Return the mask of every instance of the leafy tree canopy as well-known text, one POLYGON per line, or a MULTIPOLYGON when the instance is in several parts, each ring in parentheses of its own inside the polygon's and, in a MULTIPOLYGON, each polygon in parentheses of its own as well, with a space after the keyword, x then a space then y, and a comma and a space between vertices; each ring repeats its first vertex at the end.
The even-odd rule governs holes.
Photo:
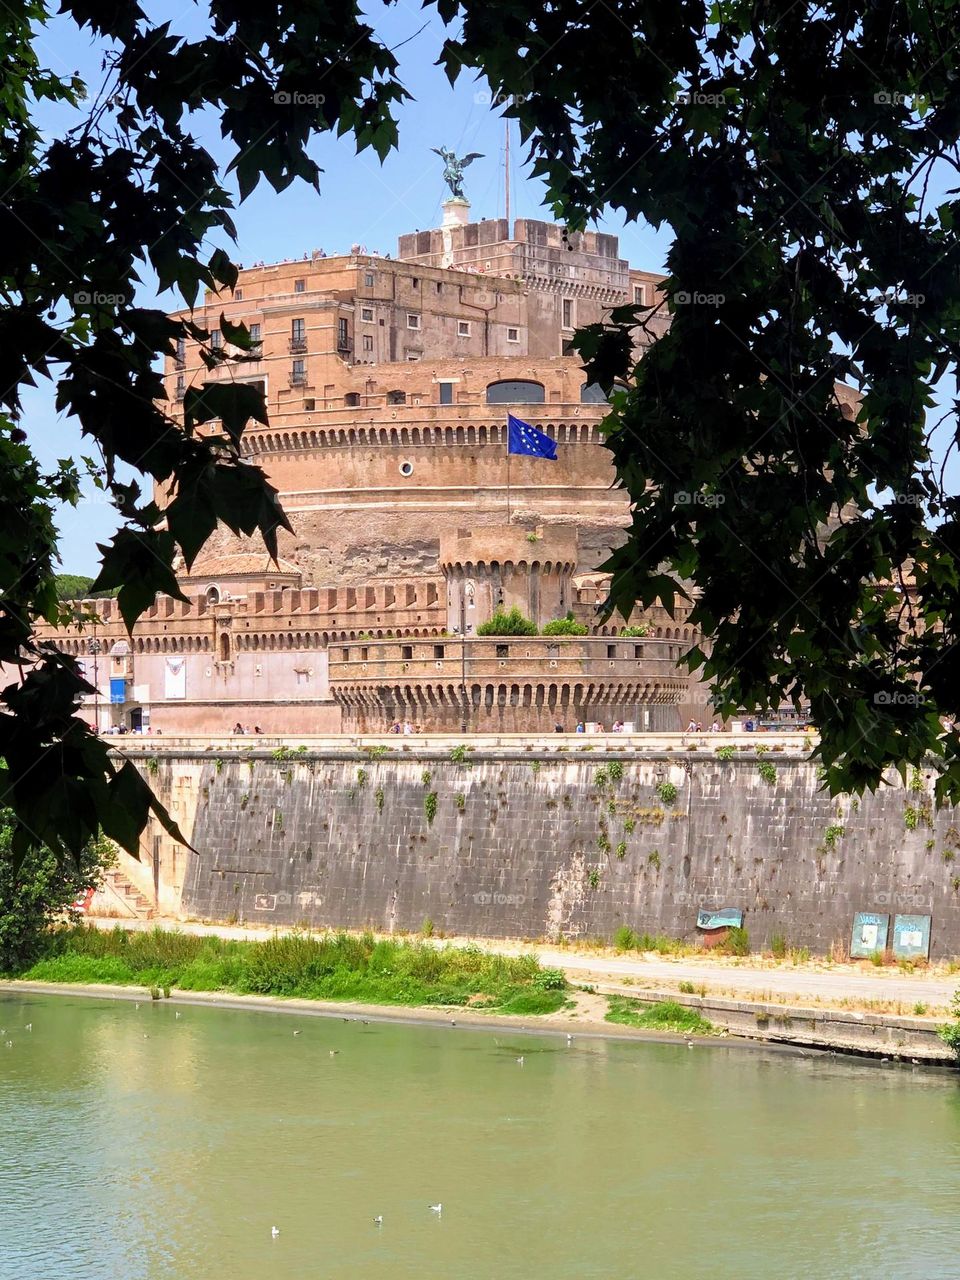
MULTIPOLYGON (((941 380, 955 375, 960 325, 957 197, 937 175, 958 165, 960 45, 949 0, 766 0, 676 0, 587 6, 517 0, 437 0, 451 36, 440 54, 452 80, 475 67, 518 122, 556 214, 575 230, 606 208, 671 229, 666 306, 673 324, 638 365, 630 354, 637 328, 663 328, 650 309, 628 305, 578 339, 591 381, 610 391, 609 448, 635 507, 628 542, 612 559, 614 608, 693 594, 692 618, 709 642, 690 656, 712 679, 720 712, 809 696, 832 788, 875 785, 885 765, 938 753, 941 794, 960 799, 960 735, 939 722, 957 708, 960 509, 933 460, 927 411, 941 380), (844 413, 837 379, 862 393, 862 409, 844 413)), ((230 198, 216 162, 189 131, 196 112, 215 111, 242 199, 263 180, 279 191, 298 178, 321 185, 306 143, 332 130, 384 155, 398 140, 392 111, 405 98, 395 59, 350 0, 284 0, 266 9, 210 0, 208 31, 195 39, 129 5, 64 0, 60 13, 105 46, 107 78, 95 94, 42 63, 44 5, 30 0, 8 6, 0 40, 4 80, 0 224, 0 662, 40 659, 26 683, 0 693, 0 799, 15 811, 14 857, 37 841, 78 854, 99 828, 131 850, 151 808, 170 823, 131 765, 119 766, 74 713, 83 685, 71 660, 33 647, 34 620, 59 621, 53 506, 78 500, 81 468, 69 458, 50 473, 38 464, 21 429, 22 387, 54 379, 59 410, 77 419, 96 459, 83 459, 125 520, 104 554, 95 590, 114 589, 129 626, 161 591, 180 598, 172 563, 180 550, 189 566, 217 522, 262 537, 272 553, 285 518, 262 471, 241 459, 239 443, 248 420, 267 421, 263 402, 251 386, 190 393, 181 422, 167 414, 157 360, 183 335, 202 342, 207 366, 244 359, 250 335, 221 324, 234 354, 212 347, 203 328, 136 304, 137 283, 148 272, 192 305, 203 288, 231 289, 237 271, 217 242, 231 239, 230 198), (77 119, 62 137, 40 132, 34 110, 45 99, 77 119), (163 516, 150 495, 155 482, 169 495, 163 516), (121 462, 145 481, 120 481, 121 462)), ((953 444, 954 407, 944 429, 953 444)))
POLYGON ((116 590, 93 592, 91 590, 95 579, 86 575, 64 574, 57 574, 54 579, 57 599, 61 601, 108 597, 116 594, 116 590))
MULTIPOLYGON (((587 379, 610 391, 609 448, 634 505, 629 540, 612 558, 612 605, 620 610, 689 593, 696 600, 690 619, 708 640, 689 657, 711 680, 720 714, 809 698, 832 790, 876 786, 886 765, 937 755, 939 796, 960 800, 960 736, 952 726, 960 693, 960 505, 932 451, 929 411, 938 388, 950 397, 960 353, 960 205, 957 194, 960 50, 957 10, 948 0, 713 0, 641 1, 588 7, 440 0, 440 12, 465 22, 444 53, 451 78, 466 64, 486 72, 495 93, 517 95, 512 106, 557 213, 578 227, 607 206, 671 231, 665 304, 654 308, 626 306, 575 342, 588 361, 587 379), (631 353, 636 328, 654 331, 665 309, 673 323, 638 364, 631 353), (839 380, 863 396, 859 409, 846 411, 836 388, 839 380)), ((948 451, 956 447, 957 404, 950 402, 941 426, 948 451)))

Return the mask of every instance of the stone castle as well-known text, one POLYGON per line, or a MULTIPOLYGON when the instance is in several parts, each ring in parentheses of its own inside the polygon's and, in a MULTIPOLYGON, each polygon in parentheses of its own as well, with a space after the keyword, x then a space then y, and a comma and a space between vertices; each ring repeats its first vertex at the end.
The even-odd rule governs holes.
POLYGON ((188 388, 225 380, 258 383, 265 394, 271 425, 249 424, 241 448, 275 484, 295 532, 282 534, 278 564, 261 549, 220 529, 181 582, 189 604, 159 596, 128 637, 114 601, 94 601, 97 623, 51 634, 59 648, 80 658, 95 685, 99 727, 151 728, 167 733, 224 732, 237 722, 269 732, 381 731, 400 719, 437 731, 540 731, 621 720, 639 730, 669 730, 710 714, 702 691, 675 663, 694 637, 688 624, 656 607, 632 619, 628 636, 619 617, 601 626, 595 608, 607 592, 601 565, 628 524, 628 497, 618 488, 600 427, 607 405, 569 349, 574 330, 628 302, 657 304, 663 277, 633 268, 619 256, 618 237, 590 232, 566 235, 560 227, 529 219, 470 221, 467 201, 450 199, 440 228, 401 236, 396 259, 352 251, 242 269, 232 297, 207 296, 192 317, 223 346, 218 317, 249 326, 256 359, 206 370, 194 343, 183 340, 164 373, 175 418, 188 388), (476 628, 498 608, 515 605, 540 626, 570 613, 590 629, 584 636, 478 637, 476 628), (508 410, 557 441, 557 461, 507 454, 508 410))

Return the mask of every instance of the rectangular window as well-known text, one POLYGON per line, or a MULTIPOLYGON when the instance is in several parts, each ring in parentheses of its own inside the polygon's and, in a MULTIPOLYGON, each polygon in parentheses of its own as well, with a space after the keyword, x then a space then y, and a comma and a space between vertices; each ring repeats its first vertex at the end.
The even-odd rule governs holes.
POLYGON ((313 412, 315 409, 315 399, 310 398, 308 399, 304 399, 303 405, 305 412, 313 412))
POLYGON ((371 272, 367 272, 365 275, 365 287, 370 288, 374 287, 375 283, 375 275, 371 272))
POLYGON ((445 646, 441 644, 434 644, 434 659, 443 659, 445 655, 445 646))
POLYGON ((407 328, 413 330, 420 330, 420 315, 413 313, 407 313, 407 328))
POLYGON ((471 325, 469 321, 460 320, 458 323, 458 336, 463 337, 470 336, 471 330, 471 325))
POLYGON ((222 349, 223 343, 222 333, 219 328, 216 328, 211 331, 210 338, 210 345, 212 349, 217 350, 222 349))
POLYGON ((305 279, 301 278, 294 281, 294 293, 301 293, 305 292, 305 279))
POLYGON ((507 342, 519 342, 519 332, 517 328, 507 328, 507 342))
POLYGON ((305 363, 303 359, 293 359, 291 369, 291 382, 295 385, 305 385, 306 380, 305 363))
POLYGON ((233 298, 234 301, 242 301, 243 297, 243 291, 239 289, 234 291, 233 298))
POLYGON ((562 299, 562 324, 564 328, 573 328, 572 299, 562 299))
POLYGON ((363 350, 367 353, 372 353, 374 349, 373 335, 368 334, 363 334, 363 350))
POLYGON ((291 320, 291 339, 294 341, 303 341, 305 338, 305 321, 299 318, 291 320))
POLYGON ((401 648, 401 654, 402 660, 412 660, 413 656, 413 647, 410 645, 403 645, 401 648))
POLYGON ((186 354, 186 342, 184 337, 178 337, 176 344, 176 368, 182 368, 185 366, 186 354))
POLYGON ((176 382, 176 398, 181 401, 185 396, 185 380, 183 375, 178 375, 176 382))
POLYGON ((506 659, 509 655, 509 645, 505 644, 496 644, 496 657, 499 659, 506 659))
POLYGON ((643 645, 634 645, 634 655, 635 659, 642 659, 644 655, 644 649, 643 645))
POLYGON ((368 653, 369 655, 368 647, 362 646, 360 652, 360 657, 362 662, 368 662, 368 653))
POLYGON ((374 323, 374 310, 370 307, 362 307, 360 315, 361 321, 370 323, 374 323))
POLYGON ((348 349, 349 345, 349 328, 347 319, 343 317, 338 319, 338 350, 343 351, 348 349))
POLYGON ((262 341, 261 332, 261 323, 251 323, 249 326, 249 331, 251 343, 258 346, 262 341))
POLYGON ((615 659, 617 655, 617 646, 614 644, 607 644, 607 659, 615 659))
POLYGON ((413 353, 408 353, 407 358, 408 362, 419 362, 420 358, 419 354, 413 353))
POLYGON ((641 305, 645 305, 645 300, 646 296, 645 291, 645 286, 641 285, 635 285, 633 289, 633 298, 634 304, 641 305))
POLYGON ((453 405, 453 396, 454 384, 451 382, 439 382, 439 403, 442 405, 453 405))
POLYGON ((341 648, 341 659, 345 662, 349 660, 349 649, 345 648, 341 648))

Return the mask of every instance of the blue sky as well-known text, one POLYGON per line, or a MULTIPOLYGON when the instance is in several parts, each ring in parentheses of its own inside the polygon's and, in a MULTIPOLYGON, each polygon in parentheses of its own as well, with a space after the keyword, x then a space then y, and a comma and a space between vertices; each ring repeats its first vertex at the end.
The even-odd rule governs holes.
MULTIPOLYGON (((235 213, 237 245, 223 244, 235 260, 245 264, 299 257, 317 247, 330 254, 348 252, 352 243, 395 255, 398 234, 439 225, 441 200, 445 197, 441 162, 430 149, 444 145, 462 154, 476 150, 484 155, 466 170, 465 187, 474 218, 504 216, 504 122, 485 85, 465 73, 453 89, 435 63, 445 34, 436 13, 402 0, 391 7, 365 6, 370 21, 391 48, 409 40, 398 52, 401 79, 414 98, 399 111, 400 147, 381 165, 372 150, 358 155, 349 139, 322 138, 311 149, 323 171, 320 195, 300 182, 278 196, 265 182, 235 213)), ((90 484, 87 499, 77 509, 65 508, 59 514, 63 572, 95 574, 99 559, 96 543, 108 540, 117 523, 114 511, 90 484)), ((26 394, 28 435, 43 464, 90 452, 72 422, 56 415, 49 384, 26 394)), ((101 48, 71 23, 58 19, 42 32, 37 53, 52 69, 63 74, 79 70, 92 92, 100 82, 101 48)), ((610 218, 600 229, 621 234, 621 251, 635 266, 661 269, 668 241, 650 228, 610 218)), ((511 169, 512 217, 545 217, 542 185, 526 176, 515 125, 511 169)), ((214 118, 195 118, 194 131, 217 158, 227 158, 214 118)), ((199 33, 199 11, 192 6, 177 17, 170 6, 156 14, 190 36, 199 33)), ((76 121, 59 111, 48 111, 39 118, 51 136, 76 121)), ((179 296, 166 292, 158 302, 169 310, 182 304, 179 296)), ((141 292, 146 306, 155 304, 158 297, 148 283, 141 292)))

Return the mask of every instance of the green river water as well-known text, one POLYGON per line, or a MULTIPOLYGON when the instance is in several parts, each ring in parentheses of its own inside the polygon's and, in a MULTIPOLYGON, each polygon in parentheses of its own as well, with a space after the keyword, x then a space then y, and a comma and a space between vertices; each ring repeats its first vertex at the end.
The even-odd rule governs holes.
POLYGON ((960 1276, 960 1085, 953 1075, 719 1044, 683 1045, 520 1034, 215 1009, 162 1003, 5 994, 0 1005, 0 1280, 219 1280, 386 1277, 449 1280, 561 1280, 587 1278, 935 1278, 960 1276))

